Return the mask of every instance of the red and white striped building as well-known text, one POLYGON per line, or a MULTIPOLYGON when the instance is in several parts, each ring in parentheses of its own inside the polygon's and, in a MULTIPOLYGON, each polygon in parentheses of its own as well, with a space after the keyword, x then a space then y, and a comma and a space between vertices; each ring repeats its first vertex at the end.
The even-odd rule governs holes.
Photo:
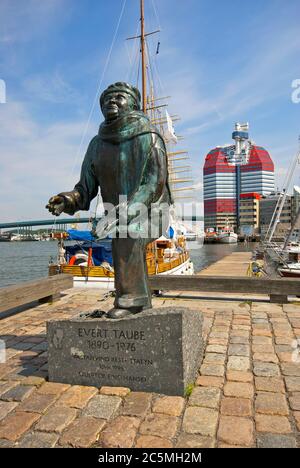
POLYGON ((248 124, 236 124, 232 137, 235 141, 235 144, 222 147, 217 147, 209 152, 206 157, 203 172, 204 198, 204 227, 207 228, 211 227, 217 230, 224 227, 228 221, 235 229, 239 229, 240 225, 240 199, 242 194, 256 193, 263 195, 267 195, 275 191, 274 178, 274 164, 268 152, 263 148, 254 144, 249 140, 248 131, 248 124))

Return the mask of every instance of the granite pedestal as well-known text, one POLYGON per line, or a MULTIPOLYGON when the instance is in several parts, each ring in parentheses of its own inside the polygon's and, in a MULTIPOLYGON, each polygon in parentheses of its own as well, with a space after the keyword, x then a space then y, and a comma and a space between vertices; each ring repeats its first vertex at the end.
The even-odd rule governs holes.
POLYGON ((50 321, 47 324, 49 380, 63 383, 94 386, 117 386, 128 387, 134 391, 143 391, 160 393, 168 395, 183 395, 187 386, 195 381, 201 362, 203 350, 202 331, 202 314, 198 311, 182 308, 167 308, 150 309, 129 317, 118 320, 110 320, 106 318, 91 318, 82 315, 71 319, 50 321))

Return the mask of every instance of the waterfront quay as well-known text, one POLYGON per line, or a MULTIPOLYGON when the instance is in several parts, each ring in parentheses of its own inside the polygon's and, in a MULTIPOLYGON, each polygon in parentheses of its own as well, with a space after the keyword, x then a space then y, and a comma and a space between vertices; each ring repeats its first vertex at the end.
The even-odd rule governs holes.
MULTIPOLYGON (((203 361, 199 362, 199 374, 194 386, 189 387, 186 397, 169 396, 143 392, 132 392, 127 387, 89 387, 48 382, 46 324, 47 320, 68 319, 80 313, 96 309, 109 310, 113 303, 113 297, 92 289, 72 289, 65 290, 59 300, 51 304, 32 304, 17 313, 0 313, 1 339, 6 343, 6 362, 0 365, 0 447, 134 447, 153 448, 176 447, 185 448, 220 447, 300 447, 300 358, 299 354, 300 326, 300 302, 295 299, 287 304, 271 304, 267 296, 260 295, 175 291, 170 291, 152 299, 155 307, 185 307, 202 312, 204 319, 203 327, 204 351, 203 361)), ((199 274, 221 276, 225 271, 238 276, 245 276, 250 254, 237 252, 222 259, 199 274)))

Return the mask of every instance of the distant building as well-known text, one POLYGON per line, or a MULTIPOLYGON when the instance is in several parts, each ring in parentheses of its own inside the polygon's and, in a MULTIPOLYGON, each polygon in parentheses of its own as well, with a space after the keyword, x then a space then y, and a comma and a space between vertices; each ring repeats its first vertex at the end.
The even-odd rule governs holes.
POLYGON ((241 224, 240 218, 241 214, 241 195, 252 193, 256 193, 260 195, 267 195, 274 192, 274 165, 269 154, 264 148, 257 146, 249 140, 248 131, 249 125, 236 123, 232 136, 236 144, 220 147, 216 147, 207 154, 203 170, 204 200, 204 228, 212 227, 218 229, 224 227, 227 221, 239 231, 241 224))
MULTIPOLYGON (((263 238, 268 230, 272 217, 280 196, 280 193, 273 193, 268 196, 263 197, 260 201, 260 231, 263 238)), ((284 239, 286 235, 290 229, 294 218, 294 205, 293 196, 289 195, 286 195, 286 199, 280 216, 279 222, 276 227, 274 234, 274 238, 280 238, 284 239)), ((278 206, 277 205, 276 214, 278 210, 278 206)))
POLYGON ((240 230, 242 234, 249 235, 255 234, 259 232, 259 212, 261 195, 255 192, 243 194, 240 195, 240 230))

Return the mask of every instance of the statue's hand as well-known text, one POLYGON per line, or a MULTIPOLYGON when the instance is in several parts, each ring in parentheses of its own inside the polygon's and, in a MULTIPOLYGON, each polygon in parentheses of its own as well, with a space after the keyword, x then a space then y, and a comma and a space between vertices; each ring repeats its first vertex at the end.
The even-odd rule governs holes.
POLYGON ((51 213, 56 216, 58 216, 63 212, 66 207, 66 203, 65 198, 59 195, 58 195, 51 197, 46 207, 49 211, 51 213))

